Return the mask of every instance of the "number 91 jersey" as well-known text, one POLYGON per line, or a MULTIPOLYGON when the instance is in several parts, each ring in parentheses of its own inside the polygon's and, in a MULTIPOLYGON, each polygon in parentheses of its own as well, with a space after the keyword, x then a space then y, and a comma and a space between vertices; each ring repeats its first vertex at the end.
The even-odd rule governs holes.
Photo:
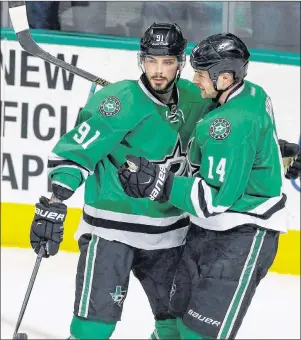
POLYGON ((129 154, 137 156, 142 156, 156 163, 164 164, 177 175, 181 176, 187 173, 187 145, 197 121, 204 115, 209 101, 203 100, 197 87, 189 81, 180 79, 177 84, 177 91, 178 103, 170 106, 164 105, 149 92, 141 80, 137 81, 126 80, 108 86, 95 94, 81 111, 78 124, 75 128, 64 135, 55 146, 48 162, 50 180, 75 191, 81 184, 85 183, 85 202, 82 226, 78 236, 85 230, 99 235, 105 238, 118 240, 140 248, 150 249, 177 246, 182 242, 188 224, 187 220, 181 225, 175 223, 186 216, 183 211, 168 203, 162 204, 145 199, 134 199, 127 196, 123 191, 117 175, 118 169, 126 160, 125 156, 129 154), (181 238, 174 230, 182 227, 181 238), (142 233, 148 234, 148 239, 144 243, 142 233), (139 241, 137 235, 124 236, 139 232, 139 241))

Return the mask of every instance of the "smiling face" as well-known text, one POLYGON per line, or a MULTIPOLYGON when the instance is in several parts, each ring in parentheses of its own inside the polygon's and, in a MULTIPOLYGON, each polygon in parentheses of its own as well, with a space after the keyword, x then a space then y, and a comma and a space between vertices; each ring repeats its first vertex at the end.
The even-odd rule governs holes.
MULTIPOLYGON (((202 98, 216 98, 218 92, 214 89, 214 86, 212 80, 210 79, 209 72, 204 70, 194 70, 194 72, 193 83, 198 86, 201 90, 201 94, 202 98)), ((226 72, 221 74, 220 74, 217 80, 217 89, 221 90, 225 89, 233 82, 233 78, 232 74, 226 72)))
POLYGON ((194 72, 193 83, 199 87, 201 91, 201 94, 202 98, 215 98, 217 94, 217 92, 214 88, 212 80, 210 79, 208 71, 202 70, 194 70, 194 72))
POLYGON ((170 83, 176 77, 177 71, 179 67, 179 64, 175 56, 149 56, 144 57, 144 63, 145 73, 151 87, 156 91, 160 91, 165 90, 170 83))

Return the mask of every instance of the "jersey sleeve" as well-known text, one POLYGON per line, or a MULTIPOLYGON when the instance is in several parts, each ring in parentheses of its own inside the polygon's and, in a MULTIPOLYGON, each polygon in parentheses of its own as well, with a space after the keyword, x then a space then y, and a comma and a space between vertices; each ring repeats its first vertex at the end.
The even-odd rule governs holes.
POLYGON ((73 129, 65 134, 58 142, 53 149, 51 154, 48 159, 48 168, 50 180, 62 186, 75 191, 86 179, 90 175, 92 175, 98 162, 110 153, 136 125, 140 123, 139 118, 135 115, 131 114, 133 98, 130 89, 114 92, 114 88, 108 87, 94 94, 87 104, 80 113, 79 124, 73 129))
POLYGON ((258 130, 253 122, 244 122, 243 127, 240 123, 233 124, 226 119, 221 118, 214 120, 211 124, 201 123, 197 126, 196 136, 192 143, 191 150, 195 153, 199 152, 199 157, 196 155, 191 155, 193 159, 200 158, 199 171, 196 178, 175 177, 171 193, 170 201, 173 205, 198 217, 205 218, 221 213, 231 208, 242 196, 246 188, 256 153, 256 143, 258 136, 258 130))

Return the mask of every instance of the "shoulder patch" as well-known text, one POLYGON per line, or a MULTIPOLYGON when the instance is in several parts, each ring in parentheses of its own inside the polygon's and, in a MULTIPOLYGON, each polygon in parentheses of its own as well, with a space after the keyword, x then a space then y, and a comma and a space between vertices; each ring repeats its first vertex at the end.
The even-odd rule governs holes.
POLYGON ((121 108, 121 104, 118 98, 113 96, 110 96, 102 101, 99 106, 99 112, 105 116, 113 116, 119 113, 121 108))
POLYGON ((231 130, 231 126, 228 120, 222 118, 218 118, 217 120, 216 118, 210 126, 209 129, 210 136, 215 139, 220 140, 224 139, 230 134, 231 130))

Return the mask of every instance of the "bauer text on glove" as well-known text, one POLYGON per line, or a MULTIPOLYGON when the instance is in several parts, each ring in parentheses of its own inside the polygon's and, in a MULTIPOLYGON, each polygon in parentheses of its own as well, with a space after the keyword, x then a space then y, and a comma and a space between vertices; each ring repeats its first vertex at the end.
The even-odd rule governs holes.
POLYGON ((155 164, 142 157, 131 156, 127 155, 127 163, 123 164, 118 172, 119 179, 124 191, 128 196, 136 198, 150 198, 151 200, 163 203, 168 201, 173 181, 174 175, 173 173, 167 170, 167 168, 162 165, 155 164))
POLYGON ((34 219, 31 226, 30 235, 30 242, 32 247, 37 254, 39 252, 41 245, 43 241, 47 242, 46 247, 46 257, 55 255, 58 252, 60 244, 63 239, 63 233, 64 229, 63 224, 65 220, 67 212, 67 206, 62 203, 51 203, 48 198, 42 196, 39 201, 35 206, 35 214, 34 219))

